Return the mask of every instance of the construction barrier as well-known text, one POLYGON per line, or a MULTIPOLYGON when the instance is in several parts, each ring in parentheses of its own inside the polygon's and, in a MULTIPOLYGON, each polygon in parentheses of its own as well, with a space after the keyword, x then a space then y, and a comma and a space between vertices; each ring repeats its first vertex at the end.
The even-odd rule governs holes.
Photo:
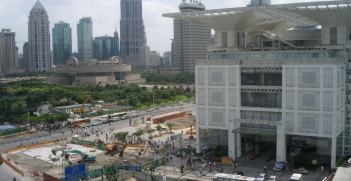
MULTIPOLYGON (((52 143, 57 142, 57 139, 55 140, 42 143, 34 144, 29 145, 20 147, 19 145, 17 148, 10 149, 3 152, 4 154, 8 153, 12 151, 18 150, 26 148, 34 147, 36 146, 48 144, 52 143)), ((68 139, 66 138, 62 138, 64 139, 59 139, 59 141, 63 141, 68 139)))
POLYGON ((188 114, 185 112, 181 112, 179 113, 169 114, 161 117, 153 118, 153 124, 160 124, 161 120, 164 121, 170 120, 182 117, 184 117, 188 114))
POLYGON ((187 131, 186 130, 186 134, 192 134, 190 133, 195 134, 196 134, 196 127, 193 127, 193 128, 187 131))
POLYGON ((23 126, 19 128, 18 127, 9 129, 3 130, 0 131, 0 136, 4 136, 4 137, 8 135, 12 136, 14 134, 23 132, 27 132, 28 130, 26 129, 29 129, 25 126, 23 126))
POLYGON ((7 160, 0 154, 1 157, 3 161, 7 164, 12 168, 23 176, 24 176, 24 173, 13 165, 12 163, 7 160))

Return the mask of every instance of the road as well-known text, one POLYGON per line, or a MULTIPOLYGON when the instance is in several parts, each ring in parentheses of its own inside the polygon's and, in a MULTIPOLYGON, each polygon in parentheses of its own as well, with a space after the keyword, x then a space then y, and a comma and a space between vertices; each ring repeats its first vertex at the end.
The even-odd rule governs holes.
MULTIPOLYGON (((38 142, 40 143, 56 139, 67 138, 71 138, 71 128, 63 128, 64 134, 57 132, 53 132, 52 130, 50 134, 48 131, 43 131, 27 135, 11 138, 0 140, 0 152, 14 148, 23 143, 24 146, 32 144, 38 142)), ((160 107, 151 112, 146 111, 148 110, 143 110, 130 113, 131 115, 135 114, 139 114, 140 117, 132 118, 132 121, 141 120, 141 116, 145 116, 164 112, 169 111, 178 111, 183 109, 191 111, 195 110, 195 105, 193 101, 190 101, 190 103, 183 103, 183 106, 172 106, 160 107)), ((101 130, 113 128, 119 130, 117 129, 122 129, 129 126, 129 120, 120 120, 122 121, 112 122, 110 127, 109 123, 97 126, 94 126, 94 129, 99 129, 101 130)), ((12 177, 18 177, 18 173, 17 175, 16 172, 8 172, 5 170, 11 169, 5 163, 0 166, 0 175, 6 174, 6 180, 12 180, 12 177), (3 168, 6 167, 6 169, 3 168)), ((95 117, 91 120, 98 120, 100 117, 95 117)), ((4 177, 1 176, 0 179, 0 180, 4 177)))

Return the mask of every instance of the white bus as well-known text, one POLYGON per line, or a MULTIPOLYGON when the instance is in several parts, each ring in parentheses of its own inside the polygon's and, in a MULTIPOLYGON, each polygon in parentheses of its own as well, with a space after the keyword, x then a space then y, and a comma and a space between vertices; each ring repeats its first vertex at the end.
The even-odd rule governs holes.
POLYGON ((116 121, 120 119, 122 116, 127 115, 127 113, 126 112, 123 112, 119 113, 115 113, 107 116, 109 117, 106 119, 116 121))
POLYGON ((101 116, 99 120, 101 122, 106 122, 108 118, 108 117, 107 113, 106 115, 101 116))
POLYGON ((211 178, 211 181, 255 181, 256 178, 252 177, 237 175, 229 174, 219 173, 215 175, 213 175, 215 176, 211 178))

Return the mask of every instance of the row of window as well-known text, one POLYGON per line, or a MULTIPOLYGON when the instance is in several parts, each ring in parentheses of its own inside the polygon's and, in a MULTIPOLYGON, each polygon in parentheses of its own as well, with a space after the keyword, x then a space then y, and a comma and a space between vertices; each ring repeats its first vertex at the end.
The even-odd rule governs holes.
POLYGON ((208 59, 210 60, 223 59, 275 59, 273 58, 282 59, 289 59, 296 58, 294 59, 305 58, 334 58, 332 54, 326 53, 275 53, 269 53, 267 54, 212 54, 208 55, 208 59))

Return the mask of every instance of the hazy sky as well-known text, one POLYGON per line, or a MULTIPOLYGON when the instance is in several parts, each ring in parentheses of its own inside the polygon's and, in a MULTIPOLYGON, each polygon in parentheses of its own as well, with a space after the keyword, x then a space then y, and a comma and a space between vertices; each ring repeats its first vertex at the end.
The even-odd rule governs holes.
MULTIPOLYGON (((73 51, 77 51, 77 23, 80 18, 88 16, 93 18, 93 37, 107 35, 112 36, 115 30, 116 22, 119 32, 120 8, 120 0, 40 0, 48 13, 50 24, 50 35, 55 22, 64 21, 71 24, 72 34, 73 51)), ((171 40, 173 37, 173 19, 161 17, 163 13, 179 12, 178 6, 181 0, 143 0, 143 18, 148 44, 153 51, 161 52, 170 51, 171 47, 171 40)), ((2 0, 0 6, 0 28, 11 28, 11 31, 16 32, 16 44, 19 48, 20 53, 23 49, 23 43, 28 40, 28 27, 27 25, 29 12, 37 0, 2 0)), ((247 5, 250 0, 201 0, 207 9, 216 9, 236 7, 243 7, 247 5)), ((272 4, 279 4, 318 1, 316 0, 272 0, 272 4)))

